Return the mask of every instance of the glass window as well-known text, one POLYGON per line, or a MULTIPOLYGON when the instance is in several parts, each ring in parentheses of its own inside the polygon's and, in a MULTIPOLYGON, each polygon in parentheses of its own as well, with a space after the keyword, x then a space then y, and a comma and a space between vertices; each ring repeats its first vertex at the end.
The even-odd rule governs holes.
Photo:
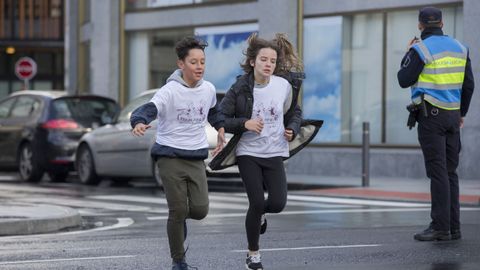
POLYGON ((144 104, 148 103, 152 98, 154 96, 155 92, 150 93, 142 95, 134 99, 123 108, 119 115, 118 120, 120 122, 129 122, 130 120, 131 113, 137 108, 144 104))
POLYGON ((410 101, 410 89, 403 89, 398 85, 397 73, 400 67, 400 62, 406 52, 408 42, 415 36, 420 37, 418 29, 418 10, 391 12, 387 14, 387 32, 392 34, 387 35, 386 54, 387 55, 386 82, 387 93, 386 98, 386 139, 388 143, 407 144, 413 144, 417 143, 417 132, 410 130, 406 127, 406 122, 408 115, 406 106, 410 101))
POLYGON ((205 50, 206 58, 205 79, 213 83, 218 92, 226 92, 235 81, 237 76, 244 73, 239 64, 244 61, 245 57, 243 53, 247 47, 246 40, 252 33, 258 30, 258 24, 240 24, 238 25, 223 26, 196 28, 195 33, 199 38, 206 41, 208 45, 205 50))
POLYGON ((304 85, 303 106, 305 118, 325 119, 324 127, 314 140, 318 142, 329 142, 360 143, 362 138, 362 124, 365 120, 370 122, 371 138, 372 143, 381 143, 381 108, 382 94, 381 87, 382 65, 382 14, 362 14, 349 17, 329 17, 310 19, 305 20, 305 42, 304 57, 306 76, 304 85))
POLYGON ((54 57, 52 53, 35 53, 35 55, 33 58, 37 65, 37 75, 35 76, 44 75, 53 75, 55 70, 54 69, 54 57))
MULTIPOLYGON (((81 10, 83 13, 81 17, 81 24, 84 24, 90 21, 91 19, 91 1, 89 0, 82 0, 81 2, 80 0, 81 10)), ((129 2, 133 2, 130 0, 129 0, 129 2)))
MULTIPOLYGON (((226 0, 127 0, 127 8, 129 9, 152 8, 164 7, 182 5, 201 4, 203 3, 222 2, 226 2, 226 0)), ((234 1, 230 0, 229 2, 233 2, 234 1)))
POLYGON ((91 84, 91 80, 90 57, 91 57, 90 52, 90 42, 85 42, 80 44, 79 51, 79 62, 78 85, 78 89, 79 93, 90 93, 92 90, 91 84))
POLYGON ((9 85, 8 81, 2 81, 4 80, 0 81, 0 99, 2 99, 7 96, 8 96, 9 92, 9 85))
MULTIPOLYGON (((0 74, 5 75, 7 74, 7 71, 8 65, 6 64, 8 60, 8 55, 3 52, 0 52, 0 63, 3 63, 0 66, 0 74)), ((1 24, 0 26, 1 28, 1 24)))
POLYGON ((166 30, 151 32, 136 32, 128 33, 127 37, 128 47, 128 86, 129 100, 134 98, 147 89, 158 88, 164 85, 166 81, 173 71, 177 69, 176 60, 175 45, 177 41, 186 36, 191 36, 195 33, 192 28, 184 29, 166 30))
POLYGON ((35 80, 33 83, 33 87, 30 87, 34 90, 51 90, 53 89, 53 85, 52 81, 45 81, 35 80))
POLYGON ((88 128, 90 127, 95 128, 110 123, 113 119, 118 110, 115 102, 107 99, 91 97, 66 97, 64 98, 60 98, 53 101, 51 111, 51 119, 66 119, 73 120, 83 126, 88 128))
MULTIPOLYGON (((405 54, 408 42, 415 36, 420 37, 420 33, 418 29, 418 10, 411 10, 407 11, 397 11, 387 13, 387 30, 386 51, 387 60, 386 65, 386 125, 385 129, 386 135, 386 143, 393 144, 418 144, 417 133, 413 130, 409 130, 406 126, 406 122, 408 115, 406 106, 410 101, 410 89, 403 89, 399 86, 397 78, 397 73, 400 67, 401 60, 405 54)), ((442 8, 442 16, 444 23, 443 32, 447 35, 457 38, 456 34, 460 34, 459 39, 463 36, 458 28, 462 27, 456 24, 462 16, 461 8, 452 7, 448 8, 442 8)))
POLYGON ((11 117, 26 117, 31 115, 35 110, 39 108, 39 101, 33 98, 30 97, 20 96, 11 111, 11 117))
MULTIPOLYGON (((178 68, 176 63, 177 59, 175 48, 176 43, 185 36, 194 36, 194 30, 190 28, 188 29, 179 29, 171 31, 160 31, 149 34, 149 44, 150 46, 145 53, 149 58, 149 72, 145 73, 149 75, 149 88, 158 88, 164 85, 166 81, 173 71, 178 68)), ((140 91, 146 90, 145 87, 144 89, 140 89, 140 91)))
POLYGON ((250 34, 258 29, 258 24, 240 24, 236 25, 209 27, 189 28, 144 32, 132 32, 127 34, 128 50, 128 91, 130 100, 134 98, 147 89, 153 89, 162 87, 172 72, 178 68, 176 63, 177 59, 175 50, 175 46, 178 41, 186 36, 195 36, 208 42, 208 46, 205 50, 206 58, 206 62, 205 79, 213 83, 219 92, 225 92, 234 82, 236 77, 243 73, 239 65, 243 58, 243 52, 245 49, 246 40, 250 34))
POLYGON ((9 116, 9 113, 12 106, 16 99, 17 98, 10 98, 0 103, 0 118, 5 118, 9 116))
POLYGON ((304 44, 304 61, 306 77, 303 87, 303 113, 305 118, 323 119, 325 122, 321 132, 315 137, 315 142, 340 142, 341 136, 341 123, 340 119, 341 103, 340 103, 342 84, 342 26, 343 18, 339 16, 335 17, 331 17, 307 19, 304 22, 304 35, 305 39, 304 44))
MULTIPOLYGON (((418 28, 418 9, 376 13, 304 19, 304 59, 306 74, 303 90, 303 108, 305 117, 325 120, 324 126, 315 139, 315 142, 361 143, 362 135, 362 122, 370 122, 370 141, 375 144, 394 144, 407 145, 418 144, 416 132, 408 129, 406 125, 408 113, 405 107, 410 101, 410 89, 400 89, 397 78, 400 62, 406 51, 407 44, 414 36, 421 37, 418 28)), ((462 7, 442 7, 445 34, 462 40, 462 7)))
POLYGON ((342 142, 353 143, 362 143, 362 136, 363 122, 370 122, 370 141, 373 143, 381 143, 382 123, 382 39, 382 14, 362 14, 344 18, 343 30, 345 43, 343 45, 342 94, 341 103, 345 105, 342 108, 342 142), (347 36, 346 33, 352 33, 347 36))

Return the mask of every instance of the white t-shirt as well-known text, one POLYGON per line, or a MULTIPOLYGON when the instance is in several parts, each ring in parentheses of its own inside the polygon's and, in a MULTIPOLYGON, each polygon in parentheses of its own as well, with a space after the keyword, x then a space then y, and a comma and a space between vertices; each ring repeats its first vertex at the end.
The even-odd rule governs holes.
POLYGON ((205 80, 199 87, 189 88, 176 81, 170 81, 165 85, 159 89, 151 100, 155 105, 158 111, 158 125, 157 129, 156 142, 161 145, 187 150, 196 150, 209 147, 205 128, 209 109, 215 106, 216 102, 216 91, 214 85, 205 80))
POLYGON ((247 155, 264 158, 279 156, 288 157, 289 153, 288 142, 284 135, 285 128, 283 123, 284 109, 284 105, 292 89, 290 83, 286 80, 280 77, 272 75, 268 84, 262 87, 254 87, 253 93, 254 97, 253 110, 251 119, 263 119, 264 125, 262 132, 258 134, 252 131, 248 131, 244 132, 237 146, 236 152, 236 156, 247 155))

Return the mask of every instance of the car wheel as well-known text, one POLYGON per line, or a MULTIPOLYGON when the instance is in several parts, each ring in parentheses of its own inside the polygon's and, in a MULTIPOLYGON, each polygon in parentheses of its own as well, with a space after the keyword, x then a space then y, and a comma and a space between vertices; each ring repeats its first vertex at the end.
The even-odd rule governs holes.
POLYGON ((82 184, 95 185, 99 183, 101 179, 96 173, 93 157, 91 151, 88 146, 84 145, 79 148, 76 160, 76 167, 79 179, 82 184))
POLYGON ((41 181, 42 177, 43 177, 44 171, 40 166, 37 158, 33 151, 32 147, 30 143, 25 143, 20 147, 19 154, 19 171, 21 179, 25 181, 32 182, 37 182, 41 181))
POLYGON ((69 173, 69 171, 65 169, 62 170, 58 169, 60 170, 50 171, 49 170, 48 174, 52 182, 56 182, 60 183, 61 182, 65 182, 67 177, 68 177, 69 173))
POLYGON ((162 179, 161 178, 159 169, 155 161, 152 162, 152 167, 153 175, 158 186, 159 187, 163 187, 162 179))

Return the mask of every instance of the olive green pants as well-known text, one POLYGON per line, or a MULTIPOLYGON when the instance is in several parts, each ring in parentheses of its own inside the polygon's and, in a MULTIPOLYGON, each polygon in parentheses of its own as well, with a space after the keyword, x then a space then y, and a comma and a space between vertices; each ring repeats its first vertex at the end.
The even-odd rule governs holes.
POLYGON ((162 157, 157 160, 157 166, 158 166, 164 189, 169 210, 169 214, 167 224, 167 231, 169 242, 171 256, 174 261, 181 261, 184 257, 184 221, 188 218, 200 220, 207 216, 209 206, 208 193, 208 188, 206 174, 205 165, 203 160, 190 160, 178 158, 170 158, 162 157))

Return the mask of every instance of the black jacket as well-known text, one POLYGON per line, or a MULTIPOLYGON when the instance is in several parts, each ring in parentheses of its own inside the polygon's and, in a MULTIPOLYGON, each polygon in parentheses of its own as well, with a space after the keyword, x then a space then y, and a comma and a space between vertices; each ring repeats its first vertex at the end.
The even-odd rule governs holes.
MULTIPOLYGON (((398 71, 397 76, 399 83, 402 88, 406 88, 414 85, 417 81, 419 76, 423 70, 425 64, 422 60, 418 54, 414 49, 410 49, 403 58, 401 64, 401 69, 398 71)), ((472 70, 471 66, 471 62, 468 54, 467 55, 467 60, 465 70, 465 75, 461 93, 461 107, 460 105, 461 116, 463 117, 467 114, 474 89, 474 79, 472 70)), ((443 35, 443 31, 439 28, 426 28, 421 35, 421 39, 423 40, 433 35, 443 35)))
MULTIPOLYGON (((223 99, 220 105, 220 111, 222 115, 223 124, 225 131, 234 135, 222 151, 210 162, 209 166, 214 170, 219 170, 236 164, 235 149, 243 133, 248 130, 245 127, 245 122, 251 118, 253 107, 253 98, 254 80, 253 73, 249 73, 238 77, 236 82, 232 86, 223 99)), ((323 120, 302 120, 302 112, 298 104, 298 96, 304 77, 304 73, 295 73, 291 72, 280 76, 287 80, 292 86, 292 94, 289 98, 291 101, 288 108, 284 108, 284 124, 285 128, 293 129, 294 139, 289 143, 290 157, 297 153, 313 139, 322 125, 323 120)))

